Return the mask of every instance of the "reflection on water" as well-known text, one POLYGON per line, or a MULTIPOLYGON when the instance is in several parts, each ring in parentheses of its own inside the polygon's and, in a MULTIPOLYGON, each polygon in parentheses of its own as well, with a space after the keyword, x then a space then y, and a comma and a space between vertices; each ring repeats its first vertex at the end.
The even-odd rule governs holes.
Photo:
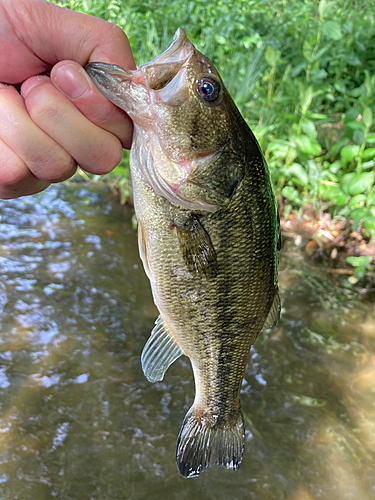
POLYGON ((73 500, 204 499, 311 500, 375 500, 375 308, 350 291, 335 288, 322 270, 313 272, 299 255, 284 253, 280 276, 284 312, 278 327, 262 335, 252 350, 243 386, 242 402, 247 428, 247 442, 242 467, 237 473, 214 466, 197 479, 185 480, 177 472, 174 457, 177 436, 183 419, 193 399, 194 383, 189 361, 185 358, 178 360, 168 371, 164 381, 153 385, 146 381, 140 368, 140 354, 157 314, 138 255, 135 233, 131 226, 131 213, 98 190, 68 186, 50 188, 41 195, 0 203, 0 500, 73 500))

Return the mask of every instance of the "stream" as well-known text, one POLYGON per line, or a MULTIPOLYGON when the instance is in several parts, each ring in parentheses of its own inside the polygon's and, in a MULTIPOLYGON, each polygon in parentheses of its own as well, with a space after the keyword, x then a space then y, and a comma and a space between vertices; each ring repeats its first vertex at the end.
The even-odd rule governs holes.
POLYGON ((180 426, 194 398, 194 381, 189 359, 183 356, 170 367, 163 381, 151 385, 143 375, 139 356, 158 315, 138 253, 136 232, 132 226, 132 210, 123 206, 105 189, 78 183, 64 183, 35 196, 0 202, 0 500, 172 500, 250 499, 263 500, 375 500, 375 307, 364 294, 334 284, 324 267, 312 267, 294 247, 286 245, 280 264, 280 288, 283 310, 278 326, 261 334, 251 351, 240 398, 246 425, 246 446, 241 467, 237 473, 213 466, 196 479, 183 479, 175 465, 175 448, 180 426))

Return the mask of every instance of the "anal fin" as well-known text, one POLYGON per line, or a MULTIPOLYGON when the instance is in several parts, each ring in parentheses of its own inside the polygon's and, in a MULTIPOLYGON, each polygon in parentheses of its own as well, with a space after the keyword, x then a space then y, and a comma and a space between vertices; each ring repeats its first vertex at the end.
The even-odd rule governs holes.
POLYGON ((142 368, 145 376, 152 383, 163 380, 165 373, 169 366, 183 354, 182 350, 171 336, 160 315, 156 321, 154 329, 152 330, 151 335, 144 347, 141 357, 142 368))
POLYGON ((276 288, 275 296, 272 305, 265 322, 263 327, 263 331, 264 330, 271 328, 276 325, 280 317, 281 307, 281 303, 278 288, 276 288))

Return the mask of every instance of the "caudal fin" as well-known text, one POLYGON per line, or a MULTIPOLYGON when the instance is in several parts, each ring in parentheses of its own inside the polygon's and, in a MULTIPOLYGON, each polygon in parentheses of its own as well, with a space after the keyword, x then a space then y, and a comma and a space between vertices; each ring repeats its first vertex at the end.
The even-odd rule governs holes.
POLYGON ((178 439, 176 453, 176 460, 179 471, 184 477, 189 478, 196 477, 208 467, 215 464, 220 465, 228 469, 237 470, 240 466, 242 460, 245 439, 243 418, 241 412, 238 414, 238 418, 233 422, 224 424, 215 424, 209 423, 207 419, 202 419, 194 413, 194 405, 187 414, 183 423, 178 439))

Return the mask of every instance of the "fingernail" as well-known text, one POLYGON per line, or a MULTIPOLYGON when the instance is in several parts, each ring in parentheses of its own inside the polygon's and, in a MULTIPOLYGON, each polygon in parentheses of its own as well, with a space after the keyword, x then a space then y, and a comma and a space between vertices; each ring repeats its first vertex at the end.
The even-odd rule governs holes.
POLYGON ((8 86, 10 85, 6 84, 0 82, 0 89, 6 88, 10 87, 8 86))
POLYGON ((49 80, 49 77, 45 75, 38 75, 30 78, 23 83, 21 87, 20 92, 23 98, 25 98, 29 94, 32 89, 43 83, 48 80, 49 80))
POLYGON ((65 64, 65 65, 58 67, 55 75, 54 82, 59 89, 66 95, 71 99, 75 99, 81 96, 89 87, 89 82, 84 72, 76 66, 71 64, 65 64))

